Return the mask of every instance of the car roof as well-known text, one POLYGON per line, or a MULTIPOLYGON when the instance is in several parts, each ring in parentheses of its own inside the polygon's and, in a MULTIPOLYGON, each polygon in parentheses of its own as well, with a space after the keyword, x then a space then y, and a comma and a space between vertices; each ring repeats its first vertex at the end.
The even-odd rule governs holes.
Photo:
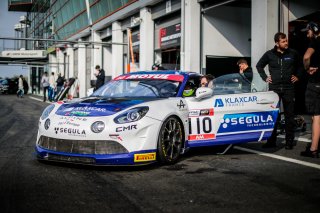
POLYGON ((137 71, 124 74, 122 75, 145 74, 168 74, 185 75, 189 76, 193 75, 197 75, 201 76, 201 74, 194 72, 189 71, 175 70, 155 70, 157 71, 152 70, 152 71, 147 70, 145 71, 137 71))

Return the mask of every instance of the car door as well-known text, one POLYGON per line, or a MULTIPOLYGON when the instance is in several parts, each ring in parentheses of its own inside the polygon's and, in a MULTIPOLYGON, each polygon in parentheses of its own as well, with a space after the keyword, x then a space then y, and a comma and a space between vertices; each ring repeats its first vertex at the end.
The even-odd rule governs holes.
POLYGON ((251 92, 251 84, 239 74, 231 74, 214 79, 213 95, 205 98, 198 98, 190 97, 186 99, 189 109, 189 127, 188 144, 190 147, 240 143, 265 140, 270 136, 274 127, 279 111, 278 106, 279 99, 276 93, 271 91, 267 92, 251 92))

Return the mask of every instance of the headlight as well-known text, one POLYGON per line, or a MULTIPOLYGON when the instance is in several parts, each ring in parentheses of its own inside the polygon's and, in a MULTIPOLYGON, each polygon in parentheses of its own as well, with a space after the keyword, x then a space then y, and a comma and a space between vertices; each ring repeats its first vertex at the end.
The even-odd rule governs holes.
POLYGON ((105 127, 105 126, 104 122, 100 121, 98 121, 94 122, 91 126, 91 130, 95 133, 99 133, 103 131, 105 127))
POLYGON ((42 121, 43 120, 48 117, 52 110, 53 110, 55 106, 56 105, 52 104, 50 105, 47 107, 46 107, 41 116, 42 121))
POLYGON ((138 121, 139 120, 145 116, 149 109, 149 107, 138 107, 129 110, 117 116, 114 120, 115 123, 120 124, 132 122, 138 121))
POLYGON ((44 124, 44 127, 47 131, 49 129, 50 125, 50 119, 47 119, 44 124))

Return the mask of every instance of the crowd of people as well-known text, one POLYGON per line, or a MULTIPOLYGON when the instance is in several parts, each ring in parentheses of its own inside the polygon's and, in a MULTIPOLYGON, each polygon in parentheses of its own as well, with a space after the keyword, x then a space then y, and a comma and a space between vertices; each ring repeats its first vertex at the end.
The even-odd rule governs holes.
POLYGON ((49 77, 47 72, 44 72, 43 77, 42 75, 41 83, 43 90, 43 101, 46 102, 48 95, 48 100, 51 102, 55 101, 57 96, 58 96, 63 87, 65 83, 65 79, 59 72, 57 79, 55 76, 53 71, 49 77))

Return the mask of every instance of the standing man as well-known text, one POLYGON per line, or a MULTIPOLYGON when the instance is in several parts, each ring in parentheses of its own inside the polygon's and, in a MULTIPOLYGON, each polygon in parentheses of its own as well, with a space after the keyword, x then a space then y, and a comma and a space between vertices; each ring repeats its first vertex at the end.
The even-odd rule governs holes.
POLYGON ((17 96, 20 98, 22 98, 24 93, 23 81, 23 77, 24 76, 20 75, 18 81, 18 89, 17 96))
POLYGON ((54 101, 54 96, 55 96, 54 92, 56 83, 55 81, 56 81, 55 79, 54 72, 52 72, 49 78, 49 83, 48 94, 48 98, 50 102, 54 101))
MULTIPOLYGON (((303 68, 302 64, 302 60, 296 51, 292 49, 288 48, 288 42, 286 34, 279 32, 274 35, 275 44, 274 48, 266 52, 258 62, 256 66, 259 74, 263 80, 267 82, 269 86, 269 90, 277 93, 279 97, 283 104, 285 119, 285 130, 286 134, 285 141, 286 139, 285 149, 292 149, 294 140, 294 130, 295 126, 294 117, 294 83, 298 81, 298 76, 300 76, 303 68), (264 69, 267 64, 269 67, 269 71, 270 75, 267 76, 264 69)), ((277 127, 279 120, 280 116, 279 116, 274 129, 271 136, 268 140, 266 144, 263 145, 263 148, 269 148, 276 147, 277 127)))
POLYGON ((60 74, 59 72, 58 77, 56 81, 56 94, 57 96, 60 92, 63 86, 65 81, 64 77, 61 76, 61 72, 60 74))
POLYGON ((96 82, 96 86, 94 90, 95 91, 101 87, 105 82, 105 71, 102 69, 101 69, 99 65, 96 65, 95 69, 96 69, 95 75, 97 78, 96 82))
POLYGON ((308 48, 305 53, 303 60, 305 69, 309 75, 309 79, 306 92, 306 109, 308 113, 312 115, 312 141, 311 146, 307 146, 306 150, 300 153, 302 156, 311 157, 318 157, 318 146, 320 138, 320 69, 319 71, 320 65, 320 30, 318 25, 311 21, 303 31, 307 31, 307 36, 311 41, 308 48))
POLYGON ((43 96, 44 94, 43 102, 46 102, 47 91, 49 87, 50 83, 49 85, 49 79, 47 71, 46 73, 45 71, 42 77, 41 82, 43 89, 43 96))
POLYGON ((246 79, 251 83, 252 82, 253 74, 252 68, 250 67, 245 59, 242 59, 238 60, 237 64, 239 67, 239 73, 246 79))

